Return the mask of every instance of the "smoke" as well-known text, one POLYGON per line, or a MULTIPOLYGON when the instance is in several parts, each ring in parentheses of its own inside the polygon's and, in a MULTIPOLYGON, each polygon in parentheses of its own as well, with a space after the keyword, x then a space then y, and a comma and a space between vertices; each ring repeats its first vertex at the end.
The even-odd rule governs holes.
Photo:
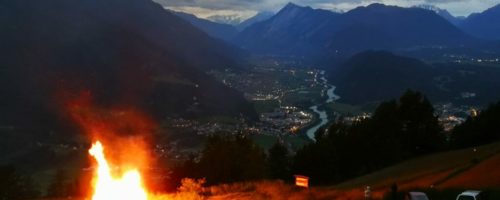
POLYGON ((131 107, 118 106, 114 107, 101 107, 93 104, 91 92, 79 92, 76 98, 68 101, 65 106, 68 115, 80 128, 83 134, 93 142, 99 141, 104 145, 106 155, 110 158, 111 163, 121 167, 125 166, 133 166, 141 168, 147 168, 153 157, 149 147, 155 128, 155 124, 151 118, 144 114, 138 109, 131 107))

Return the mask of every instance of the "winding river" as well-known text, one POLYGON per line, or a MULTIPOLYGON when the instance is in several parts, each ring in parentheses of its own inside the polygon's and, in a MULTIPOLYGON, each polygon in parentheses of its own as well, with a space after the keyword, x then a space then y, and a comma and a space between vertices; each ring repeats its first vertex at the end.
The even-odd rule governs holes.
MULTIPOLYGON (((310 107, 311 110, 319 116, 319 122, 317 122, 317 124, 310 128, 306 131, 307 136, 312 140, 315 141, 315 134, 319 128, 320 128, 328 123, 328 113, 324 110, 319 110, 318 108, 326 104, 331 103, 339 99, 340 97, 334 93, 336 88, 336 87, 328 83, 327 79, 325 77, 325 71, 321 71, 315 76, 318 76, 318 74, 322 77, 319 79, 320 84, 323 84, 324 88, 322 92, 324 95, 326 92, 327 98, 324 103, 321 103, 310 107)), ((317 77, 316 77, 316 81, 317 81, 317 77)))

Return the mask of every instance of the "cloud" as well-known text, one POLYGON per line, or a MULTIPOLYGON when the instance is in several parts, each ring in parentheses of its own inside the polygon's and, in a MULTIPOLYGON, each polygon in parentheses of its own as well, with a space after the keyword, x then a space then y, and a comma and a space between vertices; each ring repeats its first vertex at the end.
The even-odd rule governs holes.
POLYGON ((310 6, 314 8, 319 8, 335 10, 342 10, 346 11, 359 6, 364 6, 373 3, 382 3, 390 5, 396 5, 406 7, 422 4, 430 4, 448 10, 453 14, 458 15, 467 15, 473 12, 480 12, 499 3, 500 3, 500 0, 153 0, 169 8, 190 8, 192 14, 207 16, 210 11, 216 13, 246 13, 262 11, 276 11, 278 10, 290 1, 297 4, 310 6))
POLYGON ((255 6, 272 0, 246 0, 242 1, 238 0, 154 0, 157 2, 165 6, 170 7, 199 7, 208 9, 219 10, 241 10, 247 8, 255 8, 259 6, 255 6))
POLYGON ((191 13, 195 15, 200 18, 205 18, 205 19, 209 17, 218 15, 221 16, 236 16, 244 19, 249 18, 257 14, 257 10, 244 10, 220 9, 216 9, 199 7, 189 6, 173 6, 169 7, 164 7, 171 10, 183 12, 187 13, 191 13))
POLYGON ((453 3, 460 2, 469 1, 467 0, 425 0, 425 2, 430 3, 453 3))

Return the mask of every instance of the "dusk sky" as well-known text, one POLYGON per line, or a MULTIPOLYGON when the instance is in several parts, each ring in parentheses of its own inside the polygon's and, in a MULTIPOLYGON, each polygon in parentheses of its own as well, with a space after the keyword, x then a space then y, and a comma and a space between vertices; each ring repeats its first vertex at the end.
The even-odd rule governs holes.
MULTIPOLYGON (((205 18, 214 15, 234 15, 244 17, 242 18, 250 17, 260 11, 277 11, 291 0, 155 0, 168 8, 181 11, 193 13, 199 17, 205 18)), ((456 16, 466 16, 475 12, 480 12, 495 5, 500 4, 500 0, 294 0, 290 2, 300 5, 332 10, 338 10, 347 11, 353 8, 374 3, 382 3, 390 5, 396 5, 406 7, 424 4, 433 5, 443 9, 447 9, 452 14, 456 16)))

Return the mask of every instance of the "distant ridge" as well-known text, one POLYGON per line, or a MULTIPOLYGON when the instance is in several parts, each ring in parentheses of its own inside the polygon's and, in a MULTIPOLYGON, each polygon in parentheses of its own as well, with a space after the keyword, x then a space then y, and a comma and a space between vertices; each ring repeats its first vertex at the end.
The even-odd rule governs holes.
POLYGON ((330 71, 329 79, 336 87, 336 93, 342 97, 340 101, 356 105, 377 102, 397 97, 406 90, 409 89, 420 91, 427 95, 434 103, 445 102, 451 102, 456 104, 475 105, 484 105, 489 103, 493 99, 500 99, 500 94, 490 92, 500 90, 500 69, 496 68, 474 65, 450 63, 446 64, 428 64, 414 58, 397 55, 386 51, 366 51, 354 55, 342 64, 330 71), (463 96, 468 93, 474 93, 473 97, 463 96), (462 73, 467 70, 467 74, 462 73))
POLYGON ((263 11, 265 12, 260 12, 258 13, 254 16, 244 21, 237 25, 236 24, 236 28, 240 31, 241 31, 250 26, 254 24, 268 19, 272 17, 275 13, 271 12, 269 12, 263 11))
POLYGON ((194 15, 186 13, 174 11, 170 11, 172 12, 176 15, 187 21, 193 25, 206 33, 212 37, 228 41, 235 37, 238 32, 238 31, 234 26, 226 24, 224 24, 213 22, 209 20, 199 18, 194 15))
POLYGON ((500 40, 500 4, 488 9, 481 13, 472 14, 464 20, 460 27, 468 33, 477 37, 492 40, 500 40))
POLYGON ((380 49, 391 50, 437 46, 455 47, 474 44, 476 40, 434 12, 429 10, 418 8, 405 8, 380 4, 374 4, 364 7, 359 7, 344 13, 337 13, 325 10, 304 7, 289 3, 274 16, 269 19, 249 27, 237 35, 233 42, 245 49, 262 54, 299 57, 309 57, 313 58, 343 55, 348 56, 361 51, 371 49, 380 49))
POLYGON ((343 101, 354 104, 360 104, 379 101, 386 99, 396 98, 407 89, 411 89, 421 91, 425 94, 430 95, 434 94, 433 78, 434 74, 432 67, 416 59, 400 56, 384 51, 367 51, 355 55, 349 59, 331 73, 330 79, 337 87, 336 92, 341 96, 343 101))
POLYGON ((330 20, 339 14, 324 10, 315 10, 309 7, 302 7, 292 3, 289 3, 275 15, 269 19, 253 25, 242 31, 233 41, 235 43, 246 49, 259 53, 283 55, 313 55, 319 53, 320 49, 317 47, 315 33, 321 32, 330 20))
POLYGON ((456 17, 449 13, 447 10, 439 8, 435 6, 431 5, 421 4, 423 5, 418 5, 414 7, 430 10, 434 12, 450 22, 451 23, 457 26, 458 26, 467 18, 465 17, 456 17))

